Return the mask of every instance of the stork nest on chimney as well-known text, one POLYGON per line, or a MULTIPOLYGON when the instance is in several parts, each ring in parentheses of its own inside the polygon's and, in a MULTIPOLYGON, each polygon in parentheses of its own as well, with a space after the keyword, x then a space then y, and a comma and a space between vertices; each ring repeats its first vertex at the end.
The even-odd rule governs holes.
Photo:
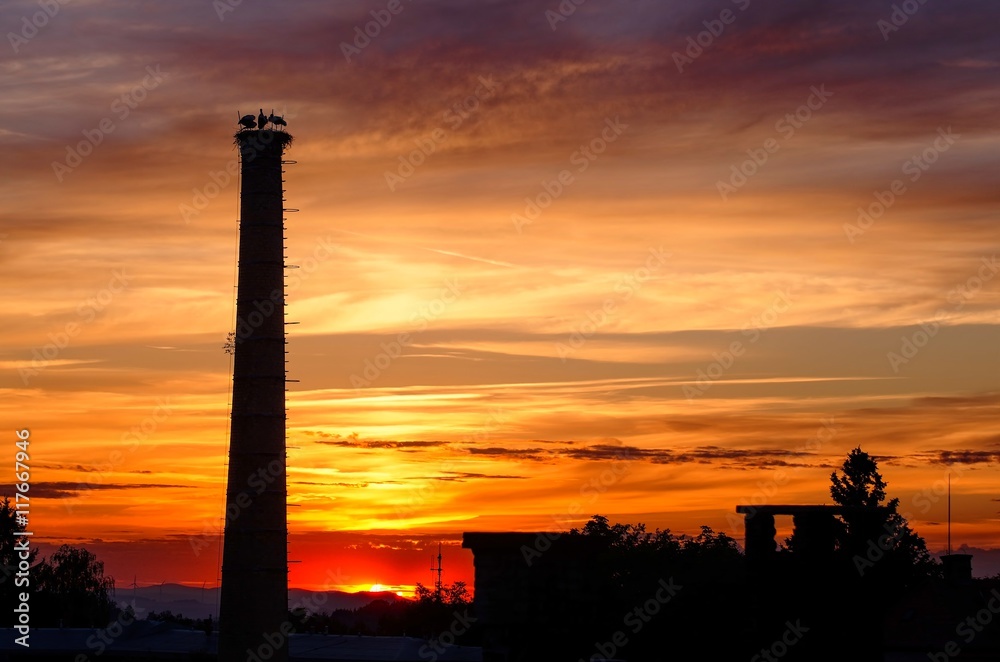
POLYGON ((293 142, 293 138, 291 134, 284 131, 269 129, 244 129, 237 132, 234 136, 234 141, 237 146, 244 144, 266 146, 275 142, 283 147, 287 147, 293 142))

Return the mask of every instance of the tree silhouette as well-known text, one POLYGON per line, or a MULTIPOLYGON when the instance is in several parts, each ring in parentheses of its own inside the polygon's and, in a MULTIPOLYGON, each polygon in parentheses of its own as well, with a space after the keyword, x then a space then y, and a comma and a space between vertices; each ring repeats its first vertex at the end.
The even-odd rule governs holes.
POLYGON ((741 562, 741 554, 736 540, 722 532, 715 533, 710 526, 701 526, 701 531, 697 536, 675 535, 668 529, 649 532, 643 523, 634 524, 610 523, 607 517, 595 514, 581 529, 570 529, 569 536, 584 536, 597 541, 608 551, 628 559, 633 564, 638 564, 654 556, 660 560, 680 561, 685 560, 703 562, 714 556, 719 561, 741 562))
POLYGON ((858 447, 851 451, 842 466, 843 476, 838 476, 835 470, 831 475, 831 496, 836 503, 843 506, 847 506, 871 508, 881 505, 884 501, 886 496, 885 490, 886 484, 878 470, 877 461, 858 447))
POLYGON ((924 540, 911 529, 905 516, 899 512, 899 499, 895 497, 886 502, 886 483, 879 471, 876 459, 858 447, 850 451, 842 466, 840 476, 835 470, 831 475, 830 495, 837 504, 862 509, 857 512, 843 514, 837 545, 842 552, 849 555, 855 567, 862 576, 869 575, 888 581, 886 589, 902 589, 937 572, 937 565, 930 556, 924 540))
POLYGON ((104 627, 114 615, 115 604, 111 594, 114 589, 114 578, 104 576, 104 563, 88 550, 63 544, 50 558, 39 563, 34 570, 39 607, 39 620, 54 625, 69 627, 104 627))
MULTIPOLYGON (((456 614, 472 610, 472 602, 465 582, 457 581, 452 584, 443 584, 439 593, 435 587, 428 587, 418 582, 415 586, 416 602, 401 601, 391 606, 391 610, 400 611, 394 620, 405 633, 436 637, 447 631, 455 619, 456 614)), ((467 631, 458 640, 468 643, 475 634, 467 631)), ((386 628, 390 622, 391 613, 380 620, 380 628, 386 628)))
POLYGON ((471 603, 471 598, 468 591, 466 583, 462 581, 457 581, 450 585, 442 585, 442 589, 440 594, 433 588, 425 586, 418 582, 415 586, 415 596, 418 602, 425 603, 436 603, 438 602, 449 605, 467 605, 471 603))

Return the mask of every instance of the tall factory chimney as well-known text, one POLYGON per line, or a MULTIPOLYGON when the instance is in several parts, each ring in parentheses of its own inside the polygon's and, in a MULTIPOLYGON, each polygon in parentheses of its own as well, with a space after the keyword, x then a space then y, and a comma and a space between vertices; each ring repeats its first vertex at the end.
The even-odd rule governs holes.
POLYGON ((273 662, 288 661, 288 601, 285 431, 286 418, 285 401, 286 375, 285 363, 284 224, 282 158, 284 148, 291 143, 292 136, 276 127, 285 120, 262 115, 256 123, 249 115, 239 121, 245 127, 234 136, 240 153, 241 190, 234 372, 219 628, 219 662, 244 662, 255 657, 273 662), (268 122, 275 128, 264 129, 268 122))

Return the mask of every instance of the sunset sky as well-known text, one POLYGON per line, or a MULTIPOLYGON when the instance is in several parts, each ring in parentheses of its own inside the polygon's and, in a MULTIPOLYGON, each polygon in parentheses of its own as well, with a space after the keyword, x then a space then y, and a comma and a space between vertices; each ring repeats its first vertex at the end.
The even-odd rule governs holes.
POLYGON ((594 514, 692 534, 704 523, 742 540, 738 503, 830 503, 829 475, 856 445, 876 456, 891 495, 935 553, 946 546, 944 484, 953 476, 953 545, 973 548, 975 575, 1000 572, 1000 303, 998 203, 1000 75, 999 5, 988 0, 863 2, 589 0, 581 5, 553 0, 428 0, 267 3, 209 1, 10 0, 0 5, 0 144, 2 150, 0 261, 7 303, 2 314, 3 411, 12 464, 16 429, 31 429, 31 527, 46 553, 61 542, 84 545, 104 560, 119 584, 217 583, 232 366, 223 346, 233 325, 238 201, 233 138, 239 113, 282 113, 295 140, 286 155, 287 241, 290 327, 288 421, 291 585, 351 589, 429 583, 438 541, 444 542, 445 581, 472 581, 472 555, 459 547, 462 531, 565 530, 594 514))

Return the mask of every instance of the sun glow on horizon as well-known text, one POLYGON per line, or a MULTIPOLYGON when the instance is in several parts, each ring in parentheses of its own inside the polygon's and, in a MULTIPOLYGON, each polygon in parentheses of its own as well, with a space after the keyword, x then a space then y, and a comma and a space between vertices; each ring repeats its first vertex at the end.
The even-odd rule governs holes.
POLYGON ((382 584, 379 581, 372 584, 348 585, 339 586, 336 590, 352 593, 391 593, 401 598, 415 598, 416 586, 382 584))

